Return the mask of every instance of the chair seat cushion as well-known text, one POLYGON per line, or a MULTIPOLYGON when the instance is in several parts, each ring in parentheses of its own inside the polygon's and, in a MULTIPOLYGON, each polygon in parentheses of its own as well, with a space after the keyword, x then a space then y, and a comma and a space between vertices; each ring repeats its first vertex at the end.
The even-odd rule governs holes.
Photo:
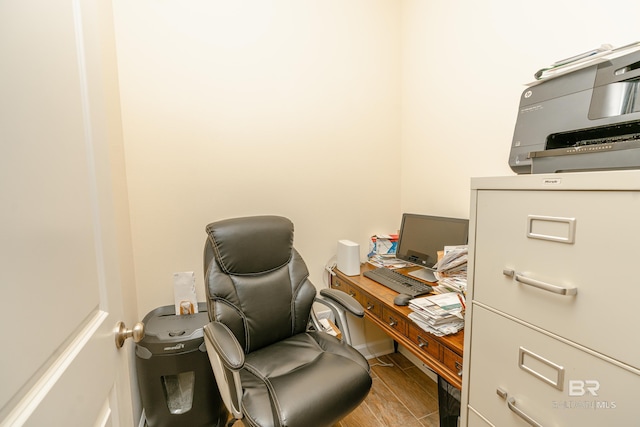
POLYGON ((315 427, 330 426, 337 422, 344 414, 354 409, 364 400, 371 386, 368 361, 353 348, 324 333, 310 332, 295 335, 287 339, 246 355, 245 366, 241 373, 244 391, 243 408, 247 420, 251 426, 272 427, 315 427), (269 395, 273 398, 273 404, 270 403, 269 395))

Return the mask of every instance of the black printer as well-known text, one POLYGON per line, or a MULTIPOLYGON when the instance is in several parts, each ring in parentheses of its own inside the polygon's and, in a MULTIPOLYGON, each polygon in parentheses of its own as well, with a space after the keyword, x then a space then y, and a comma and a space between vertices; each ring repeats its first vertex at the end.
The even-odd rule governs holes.
POLYGON ((635 43, 621 48, 604 51, 576 62, 550 69, 547 74, 539 73, 542 79, 532 84, 522 93, 509 159, 509 164, 513 171, 519 174, 624 169, 640 169, 640 43, 635 43))

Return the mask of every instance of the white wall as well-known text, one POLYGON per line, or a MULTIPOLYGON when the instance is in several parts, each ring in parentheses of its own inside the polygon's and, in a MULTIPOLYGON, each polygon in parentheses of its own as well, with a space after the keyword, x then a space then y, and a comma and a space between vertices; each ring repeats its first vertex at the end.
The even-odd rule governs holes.
POLYGON ((508 0, 453 1, 432 0, 403 0, 401 17, 402 68, 402 159, 401 210, 465 217, 469 216, 469 179, 474 176, 512 175, 508 158, 520 95, 537 70, 551 63, 608 43, 618 47, 640 40, 640 34, 637 29, 637 18, 640 14, 640 3, 633 1, 586 1, 578 0, 525 2, 508 0))
POLYGON ((240 215, 277 214, 290 217, 296 226, 295 245, 305 259, 317 288, 323 286, 323 266, 335 252, 337 239, 349 239, 361 243, 363 257, 370 234, 393 231, 400 218, 400 4, 392 0, 253 1, 191 0, 187 1, 115 0, 116 31, 118 44, 121 93, 134 254, 140 317, 157 306, 173 303, 172 272, 196 271, 198 300, 204 300, 202 253, 207 222, 240 215))

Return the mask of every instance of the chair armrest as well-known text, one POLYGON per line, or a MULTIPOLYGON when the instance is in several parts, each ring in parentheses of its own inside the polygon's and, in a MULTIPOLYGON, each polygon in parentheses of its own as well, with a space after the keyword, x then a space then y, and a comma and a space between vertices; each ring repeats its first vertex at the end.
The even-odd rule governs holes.
MULTIPOLYGON (((323 289, 319 292, 321 296, 328 298, 334 301, 350 313, 355 316, 361 318, 364 316, 364 309, 360 303, 351 296, 345 292, 334 289, 323 289)), ((318 302, 323 302, 323 299, 318 299, 318 302)))
POLYGON ((211 365, 220 395, 227 408, 236 419, 243 419, 242 402, 243 392, 240 374, 240 370, 244 365, 245 359, 244 352, 232 332, 223 324, 216 322, 211 322, 204 326, 204 340, 211 365))
POLYGON ((236 338, 226 325, 216 322, 210 322, 204 329, 205 337, 211 344, 223 363, 228 369, 235 370, 239 370, 244 366, 245 356, 243 351, 236 338))

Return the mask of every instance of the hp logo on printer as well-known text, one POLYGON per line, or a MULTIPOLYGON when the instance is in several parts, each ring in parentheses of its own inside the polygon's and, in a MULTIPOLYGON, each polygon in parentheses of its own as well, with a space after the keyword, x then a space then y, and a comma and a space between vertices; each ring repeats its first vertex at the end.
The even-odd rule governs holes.
POLYGON ((526 91, 524 94, 524 98, 530 98, 532 95, 532 91, 530 90, 526 91))

